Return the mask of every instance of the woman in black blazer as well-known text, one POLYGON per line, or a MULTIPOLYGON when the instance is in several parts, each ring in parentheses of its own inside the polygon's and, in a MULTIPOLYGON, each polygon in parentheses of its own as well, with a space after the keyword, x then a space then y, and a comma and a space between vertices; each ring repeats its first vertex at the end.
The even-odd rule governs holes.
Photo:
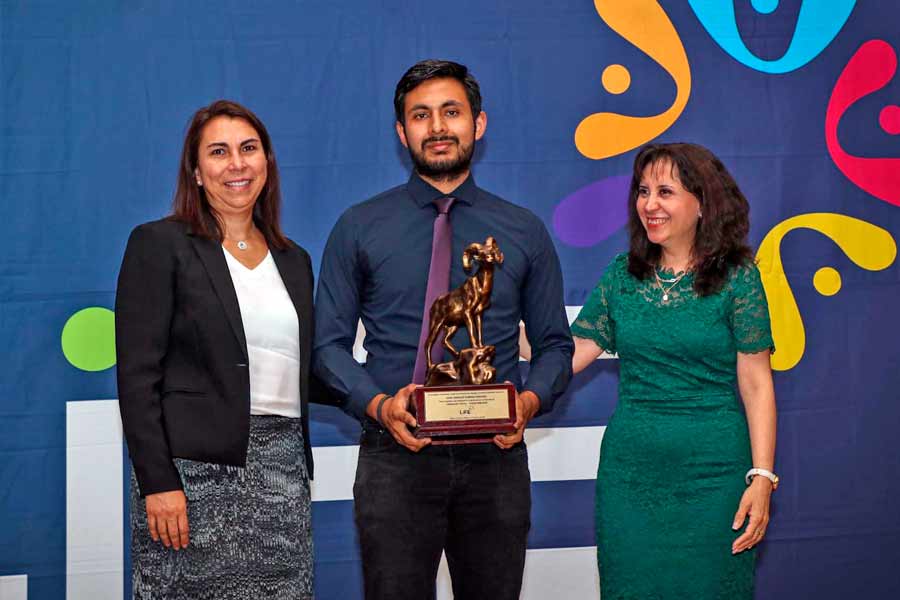
POLYGON ((231 101, 217 101, 195 113, 185 138, 172 216, 137 227, 130 236, 119 277, 116 301, 116 331, 118 386, 123 427, 133 465, 131 518, 132 533, 133 589, 135 598, 312 598, 312 566, 309 482, 313 469, 308 430, 313 279, 309 254, 284 236, 279 225, 280 188, 274 152, 265 126, 251 111, 231 101))

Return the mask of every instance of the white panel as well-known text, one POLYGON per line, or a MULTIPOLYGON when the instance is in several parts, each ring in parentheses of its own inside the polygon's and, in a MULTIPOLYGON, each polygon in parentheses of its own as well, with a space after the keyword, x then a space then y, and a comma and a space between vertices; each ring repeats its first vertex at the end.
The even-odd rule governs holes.
MULTIPOLYGON (((600 445, 605 427, 589 427, 538 428, 527 429, 525 435, 529 450, 529 465, 533 481, 584 480, 595 479, 600 445)), ((359 447, 355 445, 349 446, 314 447, 313 451, 316 468, 316 478, 312 484, 312 501, 351 500, 359 447)))
POLYGON ((27 575, 14 575, 12 576, 0 576, 0 600, 27 600, 27 575))
POLYGON ((357 329, 356 336, 353 347, 353 356, 356 361, 360 363, 365 363, 367 355, 367 353, 363 346, 363 341, 366 333, 362 322, 359 319, 357 329))
POLYGON ((570 326, 574 322, 577 316, 582 308, 582 306, 578 306, 566 305, 566 311, 569 324, 570 326))
POLYGON ((596 546, 575 548, 535 549, 527 552, 523 584, 520 600, 545 600, 549 599, 568 600, 595 600, 600 597, 599 582, 596 559, 596 546))
POLYGON ((453 598, 451 577, 450 577, 448 565, 445 554, 442 554, 441 560, 439 566, 436 582, 436 600, 449 600, 453 598))
POLYGON ((313 501, 351 500, 353 496, 352 490, 355 477, 359 446, 353 445, 350 446, 313 447, 313 458, 315 466, 315 478, 311 485, 311 495, 313 501))
POLYGON ((67 402, 66 441, 66 591, 68 600, 121 600, 123 589, 123 453, 121 424, 117 400, 67 402))
POLYGON ((532 481, 586 480, 595 479, 599 457, 600 446, 606 426, 587 427, 534 428, 525 430, 525 439, 528 447, 530 472, 532 481))
MULTIPOLYGON (((576 548, 536 549, 527 551, 523 583, 520 600, 597 600, 599 596, 599 582, 596 561, 596 546, 576 548)), ((451 580, 445 557, 442 556, 437 578, 437 600, 449 600, 453 598, 451 580)))

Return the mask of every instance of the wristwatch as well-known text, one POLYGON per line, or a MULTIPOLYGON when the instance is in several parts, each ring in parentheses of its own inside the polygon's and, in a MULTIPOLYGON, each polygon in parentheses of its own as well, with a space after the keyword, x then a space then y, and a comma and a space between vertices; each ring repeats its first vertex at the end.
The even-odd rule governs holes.
POLYGON ((745 483, 749 485, 754 477, 758 475, 766 478, 771 481, 773 491, 777 489, 780 481, 779 477, 774 473, 768 470, 759 468, 752 468, 745 474, 745 483))

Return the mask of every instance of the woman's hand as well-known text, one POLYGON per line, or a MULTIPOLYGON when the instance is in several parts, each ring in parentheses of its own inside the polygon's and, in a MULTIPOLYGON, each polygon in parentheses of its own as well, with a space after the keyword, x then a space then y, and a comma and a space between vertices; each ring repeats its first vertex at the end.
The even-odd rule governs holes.
POLYGON ((773 490, 771 482, 766 477, 756 476, 744 492, 731 529, 738 530, 749 517, 749 522, 744 533, 734 541, 731 553, 735 554, 751 548, 762 540, 765 534, 769 521, 770 498, 773 490))
MULTIPOLYGON (((776 431, 776 410, 769 349, 762 352, 748 354, 739 352, 737 356, 737 379, 748 423, 753 466, 771 470, 774 464, 776 431)), ((732 548, 734 554, 751 548, 762 540, 769 521, 769 503, 774 484, 768 479, 757 475, 743 494, 732 528, 738 530, 749 515, 749 523, 744 533, 734 541, 732 548)))
POLYGON ((172 546, 176 550, 187 547, 189 540, 189 527, 187 515, 186 498, 182 489, 151 494, 145 497, 148 526, 151 537, 154 541, 161 541, 167 548, 172 546))

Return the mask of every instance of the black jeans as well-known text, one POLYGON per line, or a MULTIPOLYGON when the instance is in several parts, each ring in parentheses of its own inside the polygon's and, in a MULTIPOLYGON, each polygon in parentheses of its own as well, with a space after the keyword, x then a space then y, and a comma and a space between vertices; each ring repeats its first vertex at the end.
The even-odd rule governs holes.
POLYGON ((506 452, 491 444, 428 446, 416 454, 397 444, 388 432, 367 423, 362 435, 354 492, 356 520, 362 555, 366 600, 431 600, 435 594, 435 581, 442 550, 446 552, 455 600, 514 600, 519 598, 530 522, 530 476, 525 445, 521 443, 506 452))

